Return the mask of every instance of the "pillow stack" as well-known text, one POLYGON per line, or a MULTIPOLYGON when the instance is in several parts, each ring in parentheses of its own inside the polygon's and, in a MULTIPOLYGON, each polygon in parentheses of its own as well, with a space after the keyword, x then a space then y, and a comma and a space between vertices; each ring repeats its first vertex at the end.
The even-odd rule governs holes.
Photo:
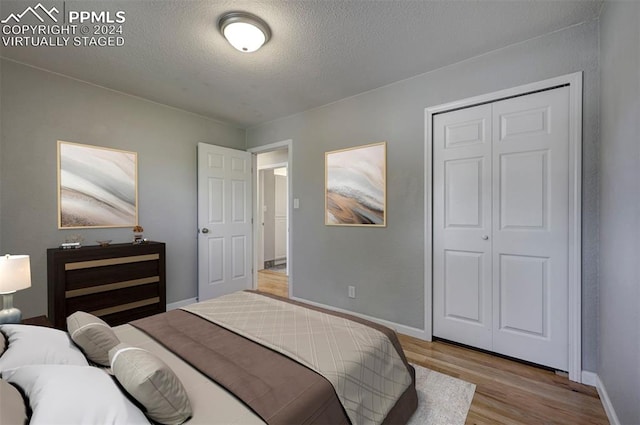
MULTIPOLYGON (((82 368, 88 367, 88 363, 84 355, 73 343, 66 332, 49 328, 26 325, 0 325, 0 373, 3 379, 0 383, 0 398, 2 405, 0 412, 0 424, 27 423, 29 419, 27 413, 27 409, 22 396, 15 386, 20 387, 30 400, 33 413, 30 424, 39 424, 37 417, 34 421, 36 409, 39 404, 37 388, 33 388, 21 378, 30 368, 48 368, 61 366, 66 371, 77 367, 82 368)), ((42 418, 49 417, 49 423, 59 418, 56 413, 46 408, 38 408, 42 418)), ((58 423, 74 423, 67 420, 72 417, 60 417, 58 423)), ((67 381, 65 376, 58 382, 52 382, 51 387, 67 381)), ((64 394, 65 388, 54 388, 54 390, 64 394)), ((42 370, 36 370, 35 374, 39 374, 42 370)))
POLYGON ((67 318, 68 333, 56 329, 27 325, 0 325, 0 373, 3 379, 0 383, 0 399, 11 401, 11 409, 1 408, 0 413, 0 423, 22 423, 39 424, 62 423, 104 423, 149 424, 148 418, 159 424, 181 424, 191 417, 192 410, 188 396, 180 380, 162 360, 146 350, 121 344, 113 329, 101 319, 85 312, 76 312, 67 318), (32 413, 29 419, 21 394, 15 387, 19 387, 28 399, 32 413), (103 370, 89 365, 88 359, 98 366, 111 367, 116 380, 103 370), (144 413, 124 394, 122 388, 144 408, 144 413), (120 382, 121 388, 114 381, 120 382))

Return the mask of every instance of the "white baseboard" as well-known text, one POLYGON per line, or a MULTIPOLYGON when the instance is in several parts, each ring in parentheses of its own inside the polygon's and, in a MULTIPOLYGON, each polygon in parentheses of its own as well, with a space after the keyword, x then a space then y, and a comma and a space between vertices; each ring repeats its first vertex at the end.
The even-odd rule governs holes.
POLYGON ((325 309, 348 314, 386 326, 400 333, 424 340, 428 339, 424 330, 420 329, 373 317, 339 308, 295 297, 290 297, 291 299, 325 309))
POLYGON ((594 372, 586 371, 583 370, 581 373, 581 383, 587 385, 595 387, 597 386, 598 375, 594 372))
POLYGON ((187 299, 168 304, 167 303, 166 310, 168 311, 176 309, 195 303, 199 299, 195 298, 189 298, 191 299, 187 299))
POLYGON ((608 418, 611 425, 621 425, 614 408, 603 383, 598 375, 594 373, 596 380, 596 385, 595 385, 608 418))

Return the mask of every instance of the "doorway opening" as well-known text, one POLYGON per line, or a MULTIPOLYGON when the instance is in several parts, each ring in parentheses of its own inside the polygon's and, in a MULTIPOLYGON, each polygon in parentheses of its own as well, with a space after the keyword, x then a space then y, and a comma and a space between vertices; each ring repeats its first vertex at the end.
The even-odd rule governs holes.
MULTIPOLYGON (((286 164, 268 165, 267 168, 258 167, 258 200, 259 214, 258 218, 261 226, 261 230, 258 241, 258 270, 267 270, 287 274, 287 255, 286 244, 288 223, 287 222, 287 168, 286 164)), ((259 164, 264 156, 269 154, 260 154, 257 159, 259 164)))
POLYGON ((254 154, 255 179, 254 202, 254 271, 254 288, 285 297, 290 297, 291 278, 290 231, 291 199, 290 195, 291 187, 290 140, 249 150, 254 154))

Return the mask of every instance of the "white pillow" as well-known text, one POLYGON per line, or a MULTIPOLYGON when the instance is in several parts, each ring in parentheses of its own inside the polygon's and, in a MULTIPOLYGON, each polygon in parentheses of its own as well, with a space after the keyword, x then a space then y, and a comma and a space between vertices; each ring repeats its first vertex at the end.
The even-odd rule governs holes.
POLYGON ((90 366, 50 365, 31 365, 18 368, 9 373, 3 372, 3 377, 8 374, 7 380, 21 388, 26 395, 33 413, 30 421, 31 425, 44 424, 48 425, 63 424, 150 424, 145 416, 120 390, 115 382, 104 370, 90 366))
POLYGON ((0 357, 0 372, 22 366, 34 364, 66 364, 87 366, 88 362, 82 353, 71 340, 66 332, 50 328, 28 325, 0 325, 0 330, 7 338, 8 345, 6 350, 0 357))

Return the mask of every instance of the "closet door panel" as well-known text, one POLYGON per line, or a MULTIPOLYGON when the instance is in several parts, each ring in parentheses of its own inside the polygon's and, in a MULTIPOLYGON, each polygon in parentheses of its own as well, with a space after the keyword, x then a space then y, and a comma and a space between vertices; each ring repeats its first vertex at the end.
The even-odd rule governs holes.
POLYGON ((493 148, 492 152, 493 172, 493 351, 567 371, 568 232, 569 160, 568 99, 569 91, 568 86, 556 89, 500 101, 493 104, 493 148))
POLYGON ((462 343, 488 349, 492 347, 491 334, 492 321, 491 304, 491 241, 489 237, 491 224, 491 105, 484 105, 434 116, 434 318, 434 335, 462 343))

